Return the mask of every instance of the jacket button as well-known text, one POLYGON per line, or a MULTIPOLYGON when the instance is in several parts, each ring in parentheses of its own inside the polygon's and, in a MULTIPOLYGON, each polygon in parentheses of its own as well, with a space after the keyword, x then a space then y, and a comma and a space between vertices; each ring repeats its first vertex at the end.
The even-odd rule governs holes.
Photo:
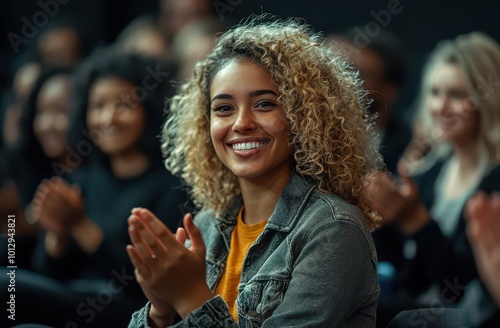
POLYGON ((258 314, 256 311, 252 310, 251 309, 248 313, 249 316, 252 317, 256 317, 258 314))

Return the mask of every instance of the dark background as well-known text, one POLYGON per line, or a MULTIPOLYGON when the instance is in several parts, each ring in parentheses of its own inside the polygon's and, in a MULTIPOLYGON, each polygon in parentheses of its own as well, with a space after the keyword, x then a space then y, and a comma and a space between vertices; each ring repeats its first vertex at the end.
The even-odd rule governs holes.
MULTIPOLYGON (((421 67, 425 57, 438 41, 475 30, 483 31, 500 42, 500 1, 490 0, 477 1, 437 0, 399 0, 401 12, 391 16, 386 28, 402 40, 409 55, 410 77, 409 89, 412 94, 416 89, 421 67)), ((225 4, 228 9, 223 12, 219 11, 223 23, 228 27, 253 13, 267 12, 283 17, 302 17, 317 31, 322 31, 326 34, 346 29, 355 25, 366 27, 377 24, 373 14, 387 9, 388 4, 397 0, 344 0, 332 1, 310 0, 303 1, 269 0, 254 1, 250 0, 211 0, 214 7, 222 8, 225 4)), ((81 26, 90 50, 97 45, 111 43, 125 25, 138 15, 145 14, 157 14, 159 5, 157 0, 144 0, 140 1, 124 0, 58 0, 65 3, 59 5, 59 11, 51 20, 55 20, 68 15, 81 26)), ((43 10, 39 2, 48 3, 56 0, 15 0, 2 2, 0 6, 0 88, 6 88, 13 73, 21 61, 24 53, 36 44, 36 35, 25 44, 19 44, 20 51, 16 53, 8 38, 9 32, 22 36, 23 17, 33 23, 33 15, 43 10)))

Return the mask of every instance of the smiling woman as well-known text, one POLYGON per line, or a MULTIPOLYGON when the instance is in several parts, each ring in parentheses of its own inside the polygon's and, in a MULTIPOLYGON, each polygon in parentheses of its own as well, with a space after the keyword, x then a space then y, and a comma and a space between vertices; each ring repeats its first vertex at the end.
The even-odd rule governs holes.
POLYGON ((70 109, 71 105, 69 96, 72 88, 71 78, 72 74, 71 70, 50 68, 45 70, 35 84, 32 92, 27 100, 21 119, 21 127, 22 135, 18 146, 19 158, 18 163, 19 177, 16 177, 23 207, 27 205, 31 200, 38 184, 44 179, 55 175, 54 163, 64 163, 67 152, 64 147, 67 143, 66 136, 69 126, 70 109))
POLYGON ((272 83, 270 75, 264 68, 250 61, 234 60, 221 69, 212 82, 210 93, 212 97, 211 106, 210 132, 216 154, 228 169, 239 178, 251 181, 255 184, 261 184, 266 181, 279 180, 287 181, 292 171, 290 160, 291 152, 288 147, 288 137, 287 120, 281 107, 278 102, 277 87, 272 83), (246 76, 243 81, 240 76, 246 76))
POLYGON ((364 177, 377 167, 379 157, 357 75, 344 61, 321 44, 321 39, 302 24, 292 20, 280 21, 264 15, 256 17, 222 35, 207 58, 197 64, 191 76, 171 101, 170 115, 164 127, 163 145, 167 168, 183 177, 189 185, 195 202, 202 208, 193 221, 189 213, 184 218, 184 228, 179 228, 174 236, 148 209, 135 208, 129 218, 131 244, 127 248, 137 279, 150 303, 133 316, 130 327, 198 326, 203 327, 340 327, 374 327, 378 290, 375 253, 369 230, 378 224, 378 218, 367 206, 363 186, 364 177), (189 249, 183 245, 190 237, 189 249))
POLYGON ((132 82, 119 77, 110 76, 97 79, 93 84, 89 91, 89 97, 87 119, 87 129, 94 131, 102 130, 102 135, 99 141, 99 148, 112 159, 118 157, 134 153, 141 154, 138 142, 145 128, 146 115, 144 105, 139 101, 133 99, 129 95, 133 94, 135 86, 132 82))

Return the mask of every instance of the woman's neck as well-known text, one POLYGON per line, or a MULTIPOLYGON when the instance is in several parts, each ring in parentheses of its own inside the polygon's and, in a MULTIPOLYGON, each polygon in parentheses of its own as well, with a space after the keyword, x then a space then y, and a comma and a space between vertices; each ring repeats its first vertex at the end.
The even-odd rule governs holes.
POLYGON ((271 179, 258 179, 260 181, 240 179, 240 186, 245 207, 243 215, 243 221, 248 225, 255 224, 269 219, 283 191, 291 176, 291 171, 286 174, 276 175, 271 179))
POLYGON ((482 163, 481 161, 482 157, 480 144, 476 138, 472 140, 467 140, 459 144, 453 145, 453 158, 456 160, 457 164, 458 173, 463 176, 468 176, 477 172, 480 167, 482 163))
POLYGON ((477 184, 484 174, 484 170, 486 169, 486 164, 484 161, 479 144, 477 141, 464 143, 459 146, 454 144, 454 152, 445 177, 445 195, 451 199, 462 196, 477 184))
POLYGON ((137 176, 142 173, 148 169, 150 165, 150 161, 143 153, 138 150, 113 155, 109 157, 110 161, 111 170, 117 177, 124 178, 129 178, 137 176))

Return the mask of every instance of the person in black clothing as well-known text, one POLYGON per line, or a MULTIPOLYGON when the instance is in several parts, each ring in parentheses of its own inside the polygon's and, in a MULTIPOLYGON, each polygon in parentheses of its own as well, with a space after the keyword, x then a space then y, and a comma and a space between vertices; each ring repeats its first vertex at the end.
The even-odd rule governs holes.
MULTIPOLYGON (((36 226, 30 211, 30 205, 37 187, 45 179, 55 175, 53 168, 54 163, 64 162, 66 154, 65 146, 69 120, 71 80, 71 71, 67 69, 55 68, 46 68, 35 82, 32 91, 22 109, 22 114, 20 120, 20 141, 6 149, 6 174, 13 186, 19 209, 17 213, 16 229, 17 267, 31 268, 30 260, 33 247, 36 242, 36 226)), ((2 263, 6 263, 6 257, 7 252, 2 252, 2 263)))
POLYGON ((19 311, 16 323, 33 322, 61 327, 70 326, 113 327, 125 326, 135 308, 145 300, 133 275, 133 269, 128 259, 125 248, 129 241, 126 221, 132 208, 137 206, 154 207, 166 225, 175 230, 187 199, 180 180, 163 169, 158 135, 163 117, 163 97, 169 93, 167 76, 172 73, 172 68, 134 54, 121 54, 111 50, 97 52, 82 66, 75 89, 74 108, 67 149, 71 154, 71 160, 57 166, 58 175, 66 179, 69 183, 59 177, 44 181, 37 190, 32 210, 45 231, 37 248, 33 263, 37 272, 18 271, 16 277, 17 284, 16 295, 19 311))
POLYGON ((481 33, 471 33, 440 44, 431 56, 425 70, 422 86, 420 115, 426 126, 427 136, 433 140, 431 152, 420 162, 418 171, 409 172, 400 164, 400 180, 396 181, 382 173, 375 176, 371 182, 371 193, 372 205, 385 219, 387 223, 383 228, 373 234, 379 260, 392 263, 396 270, 391 292, 380 300, 378 315, 381 327, 400 310, 422 306, 432 306, 451 307, 456 305, 464 295, 465 286, 478 276, 472 251, 467 237, 463 209, 468 198, 485 183, 493 183, 492 190, 500 190, 500 181, 494 179, 496 167, 500 162, 500 140, 497 132, 500 128, 500 117, 498 109, 500 102, 500 93, 492 91, 495 85, 485 85, 485 81, 497 81, 500 77, 500 46, 493 40, 481 33))

